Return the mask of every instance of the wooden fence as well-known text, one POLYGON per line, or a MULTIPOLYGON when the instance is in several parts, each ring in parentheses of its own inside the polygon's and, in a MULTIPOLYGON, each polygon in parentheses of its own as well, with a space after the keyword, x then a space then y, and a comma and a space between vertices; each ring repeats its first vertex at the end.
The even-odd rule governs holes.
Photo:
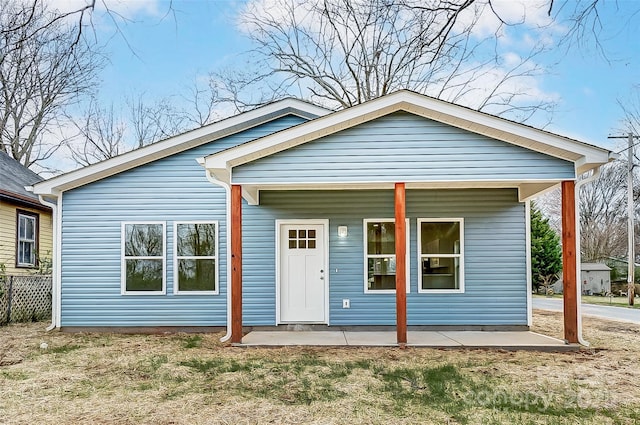
POLYGON ((0 325, 4 325, 8 323, 35 321, 43 320, 51 318, 52 286, 52 276, 34 275, 30 276, 0 276, 0 325))

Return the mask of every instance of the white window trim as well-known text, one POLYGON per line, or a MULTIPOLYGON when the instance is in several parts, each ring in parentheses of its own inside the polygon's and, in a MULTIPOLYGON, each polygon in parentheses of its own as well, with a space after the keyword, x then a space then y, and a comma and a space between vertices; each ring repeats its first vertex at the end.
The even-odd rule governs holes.
POLYGON ((219 239, 218 234, 219 228, 218 221, 206 220, 201 221, 175 221, 173 227, 173 236, 174 241, 173 248, 174 252, 173 259, 173 266, 174 270, 173 277, 173 293, 176 295, 218 295, 220 286, 219 273, 220 267, 218 257, 219 257, 218 244, 219 239), (215 227, 215 256, 178 256, 178 234, 177 227, 182 224, 213 224, 215 227), (211 259, 215 260, 215 290, 211 291, 180 291, 179 286, 179 282, 178 263, 180 259, 211 259))
POLYGON ((38 230, 37 228, 38 222, 37 218, 35 214, 28 214, 18 213, 17 233, 17 237, 16 262, 18 267, 36 267, 37 257, 37 236, 38 230), (21 239, 20 234, 20 223, 22 218, 24 218, 33 221, 33 239, 21 239), (32 252, 34 261, 29 263, 25 262, 20 262, 20 242, 32 243, 32 252))
MULTIPOLYGON (((395 258, 395 254, 368 255, 367 250, 367 224, 371 222, 390 222, 395 223, 395 218, 371 218, 369 219, 363 219, 363 244, 364 266, 364 272, 363 276, 364 284, 364 294, 395 294, 397 290, 370 290, 368 287, 368 258, 386 258, 391 256, 395 258)), ((410 222, 409 218, 406 218, 406 279, 406 292, 410 294, 410 222)))
POLYGON ((464 256, 465 251, 464 232, 464 218, 417 218, 417 237, 418 289, 418 293, 427 293, 431 294, 438 293, 442 294, 465 293, 465 287, 464 256), (422 289, 422 258, 425 257, 436 256, 434 255, 423 255, 421 251, 421 224, 427 222, 425 223, 436 222, 458 222, 460 226, 460 254, 438 254, 437 257, 442 258, 460 258, 460 264, 459 275, 460 282, 459 289, 422 289))
POLYGON ((129 221, 121 223, 121 295, 166 295, 166 222, 162 221, 129 221), (126 225, 135 225, 138 224, 162 224, 162 239, 163 243, 162 258, 162 291, 126 291, 126 259, 151 259, 158 260, 159 256, 127 257, 125 257, 125 245, 126 225))

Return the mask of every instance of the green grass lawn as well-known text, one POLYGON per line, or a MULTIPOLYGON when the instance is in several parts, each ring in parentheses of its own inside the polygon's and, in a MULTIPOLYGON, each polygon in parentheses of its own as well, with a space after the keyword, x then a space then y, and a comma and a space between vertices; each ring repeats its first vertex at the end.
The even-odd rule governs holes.
POLYGON ((591 296, 582 296, 582 302, 589 304, 608 305, 612 306, 632 308, 640 308, 640 299, 636 298, 634 306, 628 306, 628 297, 624 296, 614 296, 610 297, 600 296, 591 296))
MULTIPOLYGON (((580 298, 582 298, 582 303, 585 304, 606 305, 611 306, 629 308, 640 309, 640 298, 636 297, 635 301, 634 306, 628 306, 628 297, 624 296, 611 296, 613 297, 604 296, 590 295, 592 296, 584 295, 580 298)), ((562 299, 562 294, 555 294, 549 298, 552 298, 562 299)), ((540 295, 534 295, 534 297, 543 298, 548 298, 550 296, 540 295)))

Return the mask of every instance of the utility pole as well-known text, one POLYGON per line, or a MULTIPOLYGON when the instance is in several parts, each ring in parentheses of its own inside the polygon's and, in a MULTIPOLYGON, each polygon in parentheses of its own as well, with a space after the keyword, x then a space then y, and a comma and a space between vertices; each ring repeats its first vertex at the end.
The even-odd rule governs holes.
POLYGON ((634 139, 640 139, 640 136, 634 136, 630 131, 627 136, 610 136, 611 139, 618 138, 628 138, 628 168, 627 198, 628 232, 628 273, 627 280, 628 288, 627 292, 628 296, 628 305, 634 306, 635 294, 635 246, 634 225, 635 211, 633 199, 633 175, 634 139))
POLYGON ((633 137, 632 133, 628 133, 628 177, 627 200, 628 228, 628 276, 627 280, 628 286, 628 303, 630 306, 634 306, 635 292, 634 276, 635 268, 635 246, 634 225, 635 209, 633 203, 633 155, 634 157, 633 137))

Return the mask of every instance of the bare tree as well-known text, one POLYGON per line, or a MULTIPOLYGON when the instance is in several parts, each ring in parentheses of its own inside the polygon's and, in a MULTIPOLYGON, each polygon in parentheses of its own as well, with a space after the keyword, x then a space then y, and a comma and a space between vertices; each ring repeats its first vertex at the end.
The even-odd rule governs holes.
MULTIPOLYGON (((623 256, 626 252, 626 192, 627 186, 625 161, 616 161, 602 167, 601 175, 595 180, 581 187, 579 191, 579 211, 581 258, 583 262, 590 262, 601 261, 611 256, 623 256)), ((560 217, 561 194, 558 189, 544 196, 538 203, 543 209, 550 222, 557 232, 561 232, 560 217)), ((637 201, 640 197, 640 191, 634 196, 637 201)))
POLYGON ((580 197, 581 252, 585 262, 599 261, 610 256, 622 256, 626 251, 626 215, 625 211, 626 197, 626 172, 624 164, 620 162, 615 162, 604 167, 599 178, 581 188, 580 197))
POLYGON ((131 131, 131 138, 134 142, 132 148, 139 148, 155 142, 175 135, 185 130, 185 118, 184 114, 176 109, 168 98, 164 98, 154 103, 145 102, 143 94, 138 94, 127 99, 126 103, 129 109, 129 116, 128 120, 131 131))
MULTIPOLYGON (((514 58, 508 66, 497 48, 497 33, 501 24, 497 24, 496 33, 479 39, 474 31, 483 14, 492 6, 489 0, 461 0, 424 2, 419 0, 381 0, 363 1, 329 0, 310 2, 299 0, 278 0, 270 3, 250 2, 241 15, 240 24, 257 46, 254 52, 256 62, 255 69, 263 70, 248 79, 243 74, 222 80, 229 93, 237 93, 249 86, 263 86, 268 80, 271 92, 280 97, 294 90, 328 106, 345 108, 402 89, 409 89, 497 114, 519 110, 524 113, 518 119, 526 120, 532 113, 550 110, 551 100, 533 99, 528 92, 518 89, 514 82, 540 74, 542 70, 533 60, 544 50, 538 45, 526 57, 514 58)), ((239 101, 235 97, 233 101, 241 106, 256 103, 239 101)))
POLYGON ((634 26, 637 26, 640 15, 640 3, 634 1, 626 2, 599 0, 548 0, 549 15, 563 22, 567 30, 559 43, 571 47, 576 45, 581 48, 594 46, 603 57, 608 58, 608 53, 602 43, 603 40, 625 29, 633 30, 634 26), (601 20, 601 15, 606 11, 619 13, 614 27, 606 27, 601 20))
MULTIPOLYGON (((86 4, 65 12, 52 11, 47 8, 45 2, 41 0, 26 0, 22 1, 6 0, 2 0, 0 4, 7 15, 14 15, 19 11, 19 19, 3 21, 3 25, 0 28, 0 35, 5 36, 9 34, 21 34, 19 38, 12 38, 13 42, 6 45, 6 52, 10 52, 16 49, 20 49, 20 44, 31 38, 39 37, 39 33, 48 31, 50 27, 58 26, 63 21, 68 20, 75 15, 78 16, 77 24, 81 24, 85 16, 91 14, 95 8, 96 4, 96 0, 88 0, 86 4), (43 8, 49 12, 46 17, 43 17, 42 12, 43 8)), ((81 40, 83 25, 74 25, 75 31, 75 38, 72 44, 78 44, 81 40)))
POLYGON ((627 276, 629 305, 633 307, 636 294, 635 282, 638 278, 637 273, 634 273, 638 250, 639 223, 638 216, 638 200, 640 197, 640 189, 638 186, 638 174, 637 165, 638 159, 636 146, 640 141, 640 85, 636 85, 631 92, 630 96, 624 101, 618 100, 618 103, 624 115, 623 125, 627 131, 628 148, 621 150, 627 155, 627 200, 626 206, 627 216, 627 233, 628 243, 627 254, 629 262, 627 276))
POLYGON ((107 159, 111 158, 129 150, 125 140, 126 124, 115 113, 113 103, 108 109, 100 108, 96 99, 93 98, 83 115, 82 121, 69 117, 79 132, 78 136, 82 140, 76 146, 70 145, 71 158, 79 165, 84 166, 107 159))
POLYGON ((50 157, 65 142, 51 136, 52 127, 56 126, 62 111, 92 89, 97 71, 101 65, 101 59, 84 39, 78 37, 78 27, 61 19, 44 4, 36 1, 29 8, 17 0, 0 0, 0 104, 4 105, 0 111, 0 148, 26 166, 31 166, 50 157))
MULTIPOLYGON (((258 47, 254 51, 254 61, 247 73, 218 73, 213 76, 224 98, 239 111, 291 94, 311 98, 328 106, 347 107, 404 88, 413 90, 498 115, 506 115, 518 121, 525 121, 535 114, 549 114, 554 106, 552 99, 536 97, 519 83, 546 72, 536 65, 536 60, 544 51, 541 43, 515 62, 507 64, 496 48, 503 27, 525 24, 525 13, 535 6, 548 16, 548 24, 559 23, 564 32, 549 31, 544 35, 555 38, 556 46, 588 45, 593 40, 604 54, 599 37, 614 30, 603 27, 599 17, 603 10, 616 9, 616 4, 599 0, 547 0, 533 5, 525 3, 522 16, 516 19, 497 0, 373 0, 369 1, 323 0, 310 2, 301 0, 283 0, 248 2, 238 21, 258 47), (486 17, 492 17, 497 22, 494 34, 479 41, 475 28, 486 24, 486 17)), ((638 14, 625 18, 627 26, 638 14)))
POLYGON ((216 99, 216 108, 224 110, 226 106, 231 108, 230 113, 246 111, 287 96, 291 95, 291 86, 295 84, 298 88, 297 92, 301 94, 300 85, 287 79, 277 78, 277 73, 264 58, 256 60, 253 58, 246 61, 242 66, 227 68, 209 73, 208 85, 211 93, 215 93, 216 99))
POLYGON ((73 143, 69 143, 69 150, 72 158, 77 165, 84 166, 111 158, 134 149, 140 148, 163 139, 170 137, 185 131, 190 123, 187 118, 187 110, 177 110, 169 99, 162 99, 156 102, 150 102, 144 99, 143 93, 128 98, 123 102, 127 107, 116 106, 112 103, 107 107, 101 107, 96 97, 92 97, 86 109, 80 113, 73 115, 69 114, 67 118, 77 130, 77 134, 73 138, 73 143))
MULTIPOLYGON (((636 136, 640 135, 640 83, 631 89, 627 98, 618 100, 618 105, 623 114, 622 127, 616 131, 623 133, 631 133, 636 136)), ((637 155, 635 160, 638 160, 637 155)))
POLYGON ((218 93, 218 87, 216 86, 214 77, 209 80, 205 85, 196 80, 186 90, 186 94, 181 95, 181 99, 186 103, 186 107, 181 111, 182 119, 183 123, 187 126, 201 127, 211 123, 220 117, 217 110, 221 103, 218 93))

